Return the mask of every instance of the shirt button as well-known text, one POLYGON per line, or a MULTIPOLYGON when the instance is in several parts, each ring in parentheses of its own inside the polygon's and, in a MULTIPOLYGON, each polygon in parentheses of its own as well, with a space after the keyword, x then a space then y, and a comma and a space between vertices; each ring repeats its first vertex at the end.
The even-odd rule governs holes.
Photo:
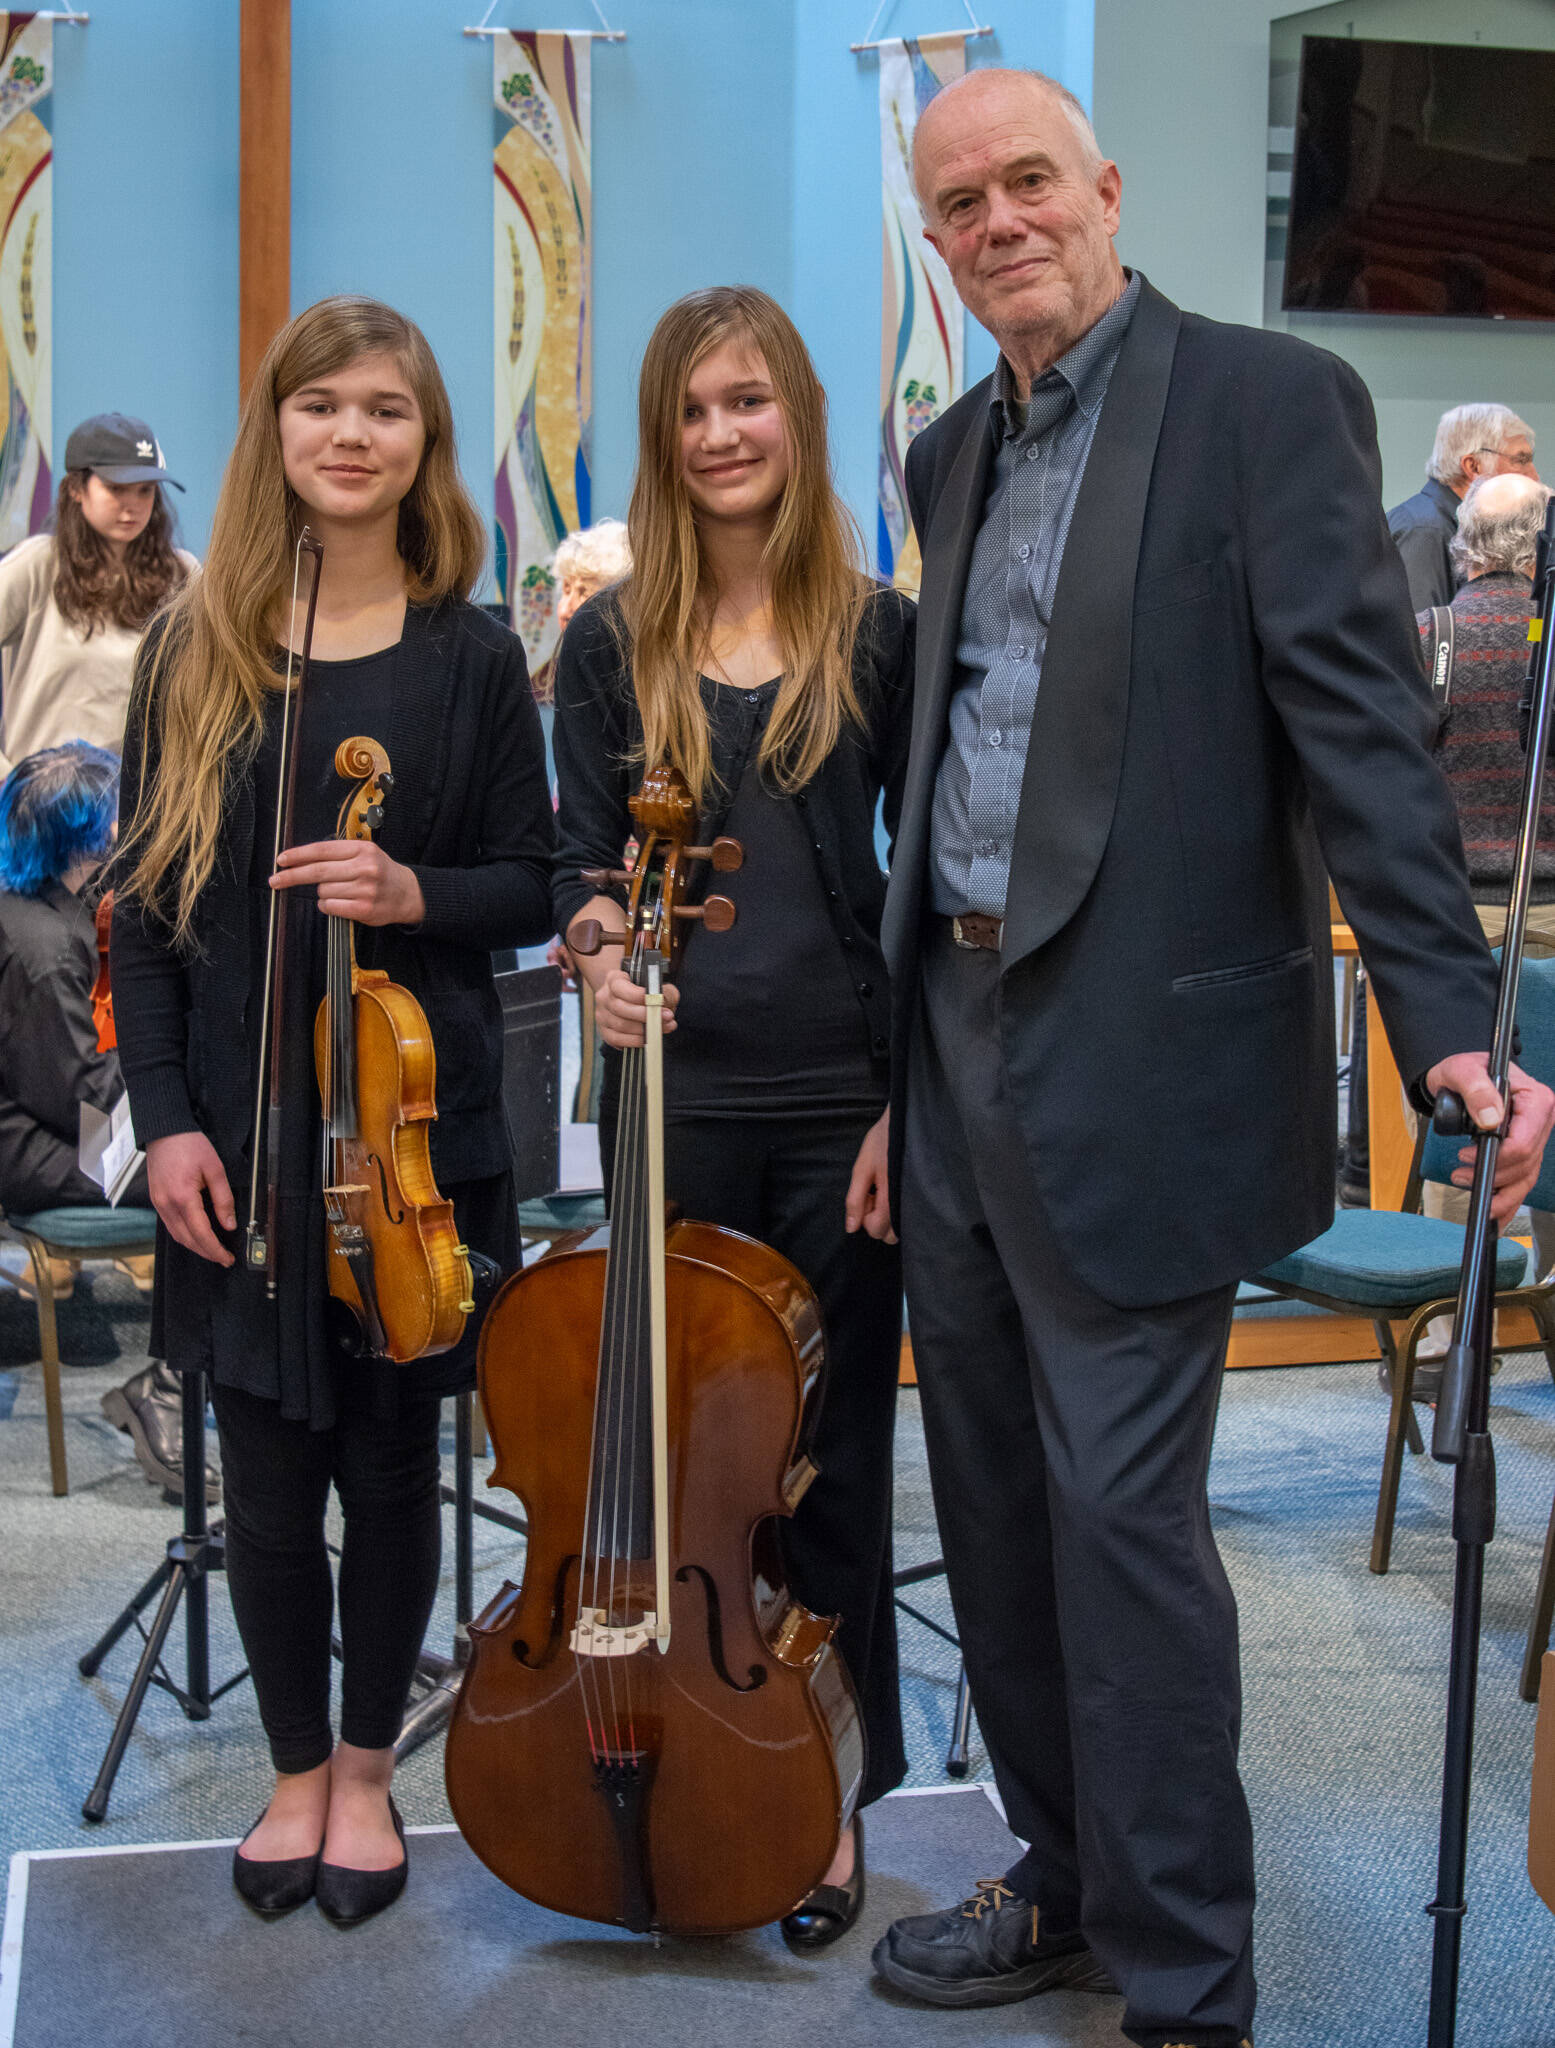
POLYGON ((1014 661, 1023 662, 1027 659, 1028 651, 1027 647, 1022 644, 1014 647, 1011 651, 1014 661))
POLYGON ((1035 444, 1027 449, 1025 458, 1028 462, 1037 460, 1040 452, 1040 450, 1035 444))
POLYGON ((1023 544, 1018 548, 1018 558, 1023 561, 1029 559, 1032 553, 1032 549, 1030 544, 1023 544))
POLYGON ((996 749, 1002 746, 1003 740, 1003 736, 1001 730, 995 729, 989 736, 989 746, 996 749))
POLYGON ((858 992, 862 998, 869 998, 873 993, 873 985, 868 982, 864 982, 859 985, 858 992))
POLYGON ((978 843, 977 852, 980 857, 991 858, 997 854, 998 850, 997 842, 988 839, 978 843))

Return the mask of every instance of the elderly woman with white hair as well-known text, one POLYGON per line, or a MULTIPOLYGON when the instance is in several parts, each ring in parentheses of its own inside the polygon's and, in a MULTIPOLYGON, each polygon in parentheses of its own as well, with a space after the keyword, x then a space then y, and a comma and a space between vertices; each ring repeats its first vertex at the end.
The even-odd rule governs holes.
POLYGON ((564 538, 553 555, 552 566, 561 586, 556 609, 559 628, 564 631, 576 612, 587 599, 628 576, 632 563, 626 524, 618 519, 607 518, 564 538))

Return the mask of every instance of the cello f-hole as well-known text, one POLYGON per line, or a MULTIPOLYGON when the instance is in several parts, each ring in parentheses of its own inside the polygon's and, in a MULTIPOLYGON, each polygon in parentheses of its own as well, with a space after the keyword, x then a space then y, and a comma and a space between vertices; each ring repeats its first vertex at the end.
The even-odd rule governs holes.
POLYGON ((675 1575, 678 1582, 687 1583, 694 1578, 702 1585, 707 1603, 707 1631, 710 1661, 720 1681, 734 1692, 749 1693, 766 1683, 768 1675, 766 1668, 758 1663, 748 1668, 748 1683, 742 1685, 733 1678, 726 1664, 723 1640, 720 1599, 716 1582, 704 1568, 690 1563, 679 1569, 675 1575))

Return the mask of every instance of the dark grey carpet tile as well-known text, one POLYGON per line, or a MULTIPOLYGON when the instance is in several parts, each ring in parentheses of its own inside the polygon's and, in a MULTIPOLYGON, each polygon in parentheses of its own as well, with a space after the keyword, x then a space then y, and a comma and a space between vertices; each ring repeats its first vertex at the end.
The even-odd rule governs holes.
POLYGON ((84 2041, 111 2041, 115 2048, 164 2048, 167 2041, 236 2042, 303 2048, 334 2040, 349 2048, 419 2048, 429 2037, 457 2043, 526 2041, 547 2048, 643 2048, 643 2043, 696 2042, 777 2048, 823 2039, 832 2048, 949 2040, 1099 2048, 1117 2039, 1118 1999, 1059 1993, 1006 2010, 946 2015, 923 2009, 874 1984, 868 1952, 889 1919, 935 1905, 971 1871, 998 1871, 1015 1852, 1010 1837, 980 1791, 890 1800, 870 1815, 870 1893, 858 1928, 813 1962, 792 1957, 773 1928, 726 1939, 652 1941, 552 1915, 506 1891, 451 1833, 411 1837, 411 1881, 400 1904, 357 1930, 332 1929, 310 1905, 274 1924, 256 1923, 230 1889, 228 1850, 38 1860, 30 1864, 16 2048, 76 2048, 84 2041))

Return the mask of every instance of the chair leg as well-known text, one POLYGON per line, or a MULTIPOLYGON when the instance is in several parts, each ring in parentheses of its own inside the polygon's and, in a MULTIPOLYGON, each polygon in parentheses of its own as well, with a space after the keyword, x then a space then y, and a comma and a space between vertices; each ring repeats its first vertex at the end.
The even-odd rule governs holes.
POLYGON ((26 1240, 33 1267, 44 1392, 52 1490, 56 1497, 67 1495, 69 1490, 62 1401, 61 1372, 52 1277, 47 1251, 39 1241, 30 1238, 26 1240))
POLYGON ((1521 1698, 1531 1703, 1539 1698, 1542 1657, 1549 1645, 1552 1628, 1555 1623, 1555 1504, 1553 1504, 1530 1622, 1519 1690, 1521 1698))
POLYGON ((1388 1366, 1393 1391, 1375 1521, 1370 1568, 1376 1574, 1385 1574, 1388 1570, 1405 1441, 1423 1451, 1411 1398, 1415 1349, 1418 1332, 1413 1322, 1401 1360, 1387 1321, 1380 1319, 1373 1324, 1379 1348, 1388 1366))
POLYGON ((1548 1300, 1540 1299, 1528 1304, 1539 1332, 1544 1356, 1553 1381, 1555 1381, 1555 1324, 1552 1320, 1548 1300))

